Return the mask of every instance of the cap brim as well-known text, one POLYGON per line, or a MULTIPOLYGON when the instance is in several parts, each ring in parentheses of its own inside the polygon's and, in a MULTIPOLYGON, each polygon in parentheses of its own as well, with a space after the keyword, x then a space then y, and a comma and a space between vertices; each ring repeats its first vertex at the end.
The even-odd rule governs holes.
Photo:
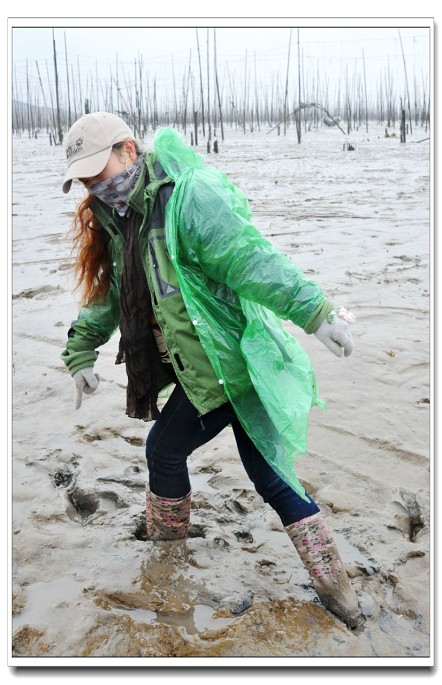
POLYGON ((69 167, 64 179, 62 189, 64 193, 68 193, 71 187, 73 179, 84 178, 91 178, 101 173, 105 167, 109 159, 112 149, 112 145, 110 147, 88 157, 73 161, 69 167))

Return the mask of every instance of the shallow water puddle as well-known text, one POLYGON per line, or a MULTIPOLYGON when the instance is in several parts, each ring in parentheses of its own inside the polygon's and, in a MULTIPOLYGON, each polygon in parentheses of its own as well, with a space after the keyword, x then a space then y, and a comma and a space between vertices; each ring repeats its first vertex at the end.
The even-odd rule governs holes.
POLYGON ((367 569, 372 569, 376 566, 376 562, 372 559, 367 558, 360 550, 349 542, 342 534, 334 533, 334 538, 344 564, 357 564, 358 566, 362 566, 367 569))
POLYGON ((84 583, 75 580, 70 576, 62 576, 51 581, 45 582, 36 582, 26 588, 27 592, 27 600, 26 605, 22 612, 13 618, 13 631, 26 624, 37 626, 41 626, 43 623, 47 625, 51 624, 56 625, 61 619, 61 612, 71 609, 74 603, 82 593, 84 583))
POLYGON ((170 613, 157 612, 157 622, 173 625, 183 626, 188 634, 194 634, 218 628, 222 628, 232 623, 236 617, 220 618, 213 618, 214 610, 212 607, 202 604, 198 604, 191 607, 186 614, 170 613))
POLYGON ((188 634, 195 634, 215 629, 223 628, 231 624, 238 617, 227 617, 213 618, 215 611, 212 607, 202 604, 196 604, 188 609, 185 613, 153 611, 146 609, 125 609, 113 608, 112 611, 116 613, 128 615, 134 620, 141 623, 152 623, 156 622, 168 625, 172 625, 184 628, 188 634))
POLYGON ((292 544, 288 536, 285 532, 269 530, 262 528, 251 528, 251 532, 253 539, 253 543, 256 545, 262 545, 267 542, 271 545, 280 549, 282 548, 289 549, 292 544))
POLYGON ((220 491, 210 485, 209 481, 215 474, 210 472, 208 473, 192 473, 190 477, 191 481, 192 490, 196 492, 198 491, 212 493, 217 493, 220 491))

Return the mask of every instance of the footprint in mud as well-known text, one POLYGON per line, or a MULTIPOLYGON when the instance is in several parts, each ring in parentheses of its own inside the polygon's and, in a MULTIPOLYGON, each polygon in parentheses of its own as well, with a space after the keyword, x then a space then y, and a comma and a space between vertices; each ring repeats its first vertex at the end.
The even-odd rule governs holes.
MULTIPOLYGON (((245 515, 251 512, 254 508, 256 497, 256 493, 247 489, 235 489, 234 487, 231 493, 232 496, 227 498, 224 502, 224 507, 233 513, 245 515)), ((215 479, 212 478, 210 482, 212 484, 215 479)))
POLYGON ((203 525, 199 524, 190 524, 189 529, 187 536, 189 538, 206 538, 206 529, 203 525))
POLYGON ((67 488, 71 485, 74 477, 74 474, 70 471, 63 471, 61 470, 54 473, 55 474, 50 474, 51 479, 55 487, 67 488))
POLYGON ((43 298, 56 291, 61 293, 65 291, 59 286, 53 287, 55 286, 43 286, 39 288, 34 288, 26 289, 12 296, 12 300, 26 298, 24 299, 43 298))
POLYGON ((98 494, 94 493, 87 493, 79 488, 76 488, 67 493, 68 505, 66 511, 69 518, 76 522, 83 523, 101 509, 106 513, 116 508, 128 507, 128 504, 118 495, 111 491, 103 491, 98 494))
POLYGON ((44 242, 50 244, 57 244, 61 243, 66 242, 66 235, 63 233, 57 233, 59 234, 54 234, 49 236, 44 239, 44 242))
POLYGON ((90 443, 103 440, 107 440, 115 438, 119 440, 122 439, 129 444, 139 446, 135 438, 129 438, 123 437, 117 428, 104 426, 91 429, 89 432, 84 431, 84 427, 80 426, 76 426, 76 431, 80 433, 82 441, 90 443))
POLYGON ((75 489, 68 493, 68 501, 69 503, 66 512, 70 519, 76 522, 83 522, 98 510, 100 505, 100 499, 93 493, 88 494, 80 489, 75 489))
POLYGON ((395 500, 391 503, 391 507, 395 521, 396 522, 387 526, 390 530, 400 530, 407 536, 411 542, 414 542, 419 531, 425 527, 425 517, 422 508, 417 499, 415 494, 406 492, 401 489, 400 494, 401 501, 395 500))
POLYGON ((134 528, 132 532, 135 538, 140 541, 146 541, 148 540, 146 524, 146 516, 144 512, 143 512, 135 517, 134 518, 134 528))
POLYGON ((244 542, 248 542, 253 543, 254 541, 253 537, 250 531, 246 528, 241 527, 233 531, 233 533, 238 541, 244 542))
POLYGON ((121 435, 122 439, 128 443, 129 444, 136 447, 144 447, 145 443, 145 439, 137 436, 127 436, 121 435))

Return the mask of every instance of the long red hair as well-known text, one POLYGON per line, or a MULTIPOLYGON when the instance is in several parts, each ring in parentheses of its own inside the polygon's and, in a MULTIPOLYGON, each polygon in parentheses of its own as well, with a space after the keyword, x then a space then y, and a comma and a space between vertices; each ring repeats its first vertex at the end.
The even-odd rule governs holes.
POLYGON ((88 193, 78 206, 73 220, 72 231, 74 245, 73 250, 77 253, 73 269, 76 282, 76 290, 80 290, 82 303, 84 307, 93 302, 103 302, 109 289, 111 268, 111 261, 109 247, 109 237, 106 231, 93 214, 90 207, 94 196, 88 193))
MULTIPOLYGON (((89 193, 78 206, 74 217, 72 229, 74 245, 73 249, 76 254, 76 258, 73 269, 76 281, 76 290, 81 290, 82 304, 86 306, 93 302, 103 302, 110 287, 111 261, 109 247, 110 236, 92 213, 90 206, 94 196, 89 193)), ((136 155, 141 155, 143 151, 135 139, 128 139, 112 145, 112 150, 120 155, 128 140, 133 142, 136 155)))

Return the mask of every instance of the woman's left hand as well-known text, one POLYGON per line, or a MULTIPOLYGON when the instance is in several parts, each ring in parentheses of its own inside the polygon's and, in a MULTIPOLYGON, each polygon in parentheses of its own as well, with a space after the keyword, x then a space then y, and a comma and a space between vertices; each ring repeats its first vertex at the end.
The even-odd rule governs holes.
POLYGON ((354 322, 354 316, 342 307, 338 312, 333 310, 321 324, 317 331, 315 332, 315 336, 332 352, 338 357, 349 356, 352 352, 354 348, 353 342, 350 330, 350 324, 354 322))

